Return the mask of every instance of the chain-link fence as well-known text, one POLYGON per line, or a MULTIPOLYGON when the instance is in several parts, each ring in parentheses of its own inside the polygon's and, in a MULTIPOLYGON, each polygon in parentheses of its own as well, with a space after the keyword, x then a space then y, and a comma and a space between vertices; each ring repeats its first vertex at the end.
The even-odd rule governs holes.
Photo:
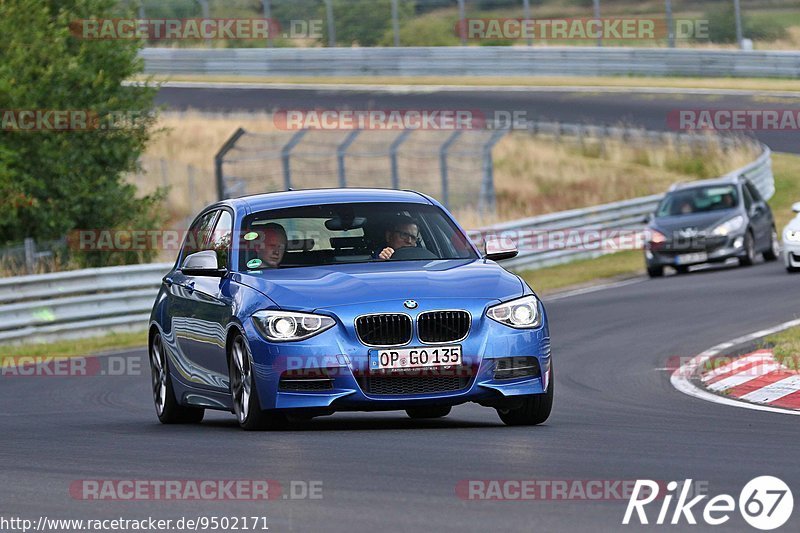
POLYGON ((492 148, 507 131, 477 130, 433 131, 429 130, 371 131, 356 130, 346 131, 302 130, 292 132, 253 133, 239 129, 218 153, 216 161, 218 190, 221 199, 277 190, 342 187, 375 187, 417 190, 431 195, 451 209, 472 208, 482 213, 493 211, 495 202, 493 172, 492 148))

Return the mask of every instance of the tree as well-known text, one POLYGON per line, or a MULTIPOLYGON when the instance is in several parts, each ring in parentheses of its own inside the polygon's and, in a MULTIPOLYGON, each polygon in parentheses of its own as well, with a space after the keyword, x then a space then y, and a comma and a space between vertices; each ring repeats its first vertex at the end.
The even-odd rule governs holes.
MULTIPOLYGON (((123 182, 123 174, 136 168, 138 159, 148 140, 155 118, 152 113, 155 88, 142 86, 123 86, 122 82, 142 72, 143 65, 137 54, 141 44, 138 40, 89 40, 74 34, 76 21, 107 16, 116 4, 113 0, 0 0, 0 111, 4 120, 0 135, 0 244, 20 241, 26 237, 45 240, 60 238, 72 229, 119 228, 139 224, 154 226, 160 222, 157 213, 159 194, 137 199, 135 186, 123 182), (74 116, 84 112, 91 118, 87 126, 68 131, 56 131, 45 125, 43 131, 18 131, 15 119, 23 112, 65 111, 74 116)), ((106 262, 101 255, 92 255, 89 262, 96 264, 106 262)))

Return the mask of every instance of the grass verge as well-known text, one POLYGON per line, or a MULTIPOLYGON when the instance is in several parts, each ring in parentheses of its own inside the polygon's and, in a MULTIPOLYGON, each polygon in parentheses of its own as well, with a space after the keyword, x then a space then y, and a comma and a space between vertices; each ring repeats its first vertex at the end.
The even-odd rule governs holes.
POLYGON ((603 256, 595 259, 588 259, 532 271, 524 271, 519 273, 538 294, 546 294, 570 287, 578 287, 583 285, 596 284, 624 277, 631 277, 645 273, 642 251, 636 250, 631 250, 603 256))
POLYGON ((147 346, 147 330, 132 332, 115 333, 104 336, 37 344, 4 346, 0 352, 0 361, 15 360, 24 357, 79 357, 114 350, 129 348, 139 348, 147 346))
POLYGON ((800 369, 800 327, 794 327, 767 337, 761 342, 763 347, 770 347, 773 351, 775 359, 787 367, 794 370, 800 369))

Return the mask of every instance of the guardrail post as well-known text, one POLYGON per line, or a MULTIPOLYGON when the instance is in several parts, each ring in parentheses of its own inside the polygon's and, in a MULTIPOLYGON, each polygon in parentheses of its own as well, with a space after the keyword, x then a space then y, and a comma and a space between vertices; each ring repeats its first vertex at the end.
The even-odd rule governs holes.
POLYGON ((246 132, 243 128, 238 128, 234 133, 222 146, 215 156, 215 172, 217 184, 217 189, 218 201, 227 198, 223 170, 224 158, 230 150, 234 147, 236 143, 246 132))
POLYGON ((465 13, 465 0, 458 0, 459 23, 458 25, 459 29, 460 41, 462 46, 466 45, 466 41, 467 31, 465 13))
POLYGON ((441 178, 442 200, 442 204, 449 210, 449 183, 447 163, 447 154, 450 147, 462 134, 462 130, 455 130, 442 145, 440 149, 440 166, 441 178))
POLYGON ((508 129, 495 131, 487 142, 483 147, 483 173, 481 191, 479 199, 479 213, 482 215, 486 209, 493 211, 495 210, 496 199, 493 175, 493 162, 492 151, 495 145, 510 131, 508 129))
POLYGON ((390 148, 391 181, 392 189, 399 189, 399 179, 398 156, 398 151, 403 142, 409 137, 413 130, 409 129, 406 129, 391 143, 390 148))
POLYGON ((668 44, 669 48, 675 48, 675 36, 671 0, 666 0, 665 4, 666 12, 666 20, 668 35, 668 44))
POLYGON ((263 15, 265 19, 267 19, 268 30, 267 41, 267 47, 271 48, 273 46, 272 39, 272 31, 275 26, 271 20, 271 0, 262 0, 263 15))
POLYGON ((736 32, 737 44, 741 50, 743 46, 743 31, 742 26, 741 11, 740 0, 734 0, 735 21, 736 27, 736 32))
POLYGON ((346 152, 349 147, 355 140, 362 131, 357 129, 349 133, 341 144, 337 148, 337 159, 338 169, 339 187, 346 188, 346 177, 345 160, 346 152))
MULTIPOLYGON (((600 0, 593 0, 594 12, 594 19, 599 22, 601 17, 600 4, 600 0)), ((602 35, 599 35, 597 41, 597 47, 603 47, 602 40, 602 35)))
MULTIPOLYGON (((526 21, 530 20, 531 16, 530 5, 530 0, 523 0, 523 16, 526 21)), ((532 46, 532 38, 529 36, 527 39, 527 46, 532 46)))
POLYGON ((284 186, 287 191, 291 188, 291 172, 290 159, 292 150, 302 139, 308 130, 303 129, 295 133, 286 145, 281 149, 284 180, 284 186))
POLYGON ((33 238, 24 238, 24 250, 26 269, 29 274, 33 274, 35 270, 36 266, 36 246, 35 242, 33 238))
POLYGON ((392 26, 393 30, 393 47, 400 47, 399 30, 398 0, 392 0, 391 5, 392 26))
POLYGON ((329 39, 328 47, 336 47, 336 42, 335 21, 334 17, 332 0, 325 0, 326 13, 328 34, 328 41, 329 39))

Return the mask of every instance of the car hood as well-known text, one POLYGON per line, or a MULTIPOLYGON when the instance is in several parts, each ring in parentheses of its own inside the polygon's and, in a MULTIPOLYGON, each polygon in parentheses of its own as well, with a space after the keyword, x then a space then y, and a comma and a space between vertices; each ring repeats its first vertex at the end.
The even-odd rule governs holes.
POLYGON ((784 229, 784 231, 787 230, 795 231, 796 232, 800 231, 800 216, 798 216, 791 220, 784 229))
POLYGON ((686 228, 696 228, 698 231, 709 230, 737 215, 740 212, 736 209, 727 209, 723 210, 701 213, 675 216, 661 217, 655 218, 651 225, 655 229, 662 232, 671 232, 686 228))
POLYGON ((384 262, 293 268, 240 273, 237 281, 260 291, 282 308, 297 310, 311 310, 363 303, 393 300, 447 298, 472 298, 504 300, 523 295, 523 285, 519 278, 493 262, 481 260, 438 260, 426 262, 420 261, 384 262))

